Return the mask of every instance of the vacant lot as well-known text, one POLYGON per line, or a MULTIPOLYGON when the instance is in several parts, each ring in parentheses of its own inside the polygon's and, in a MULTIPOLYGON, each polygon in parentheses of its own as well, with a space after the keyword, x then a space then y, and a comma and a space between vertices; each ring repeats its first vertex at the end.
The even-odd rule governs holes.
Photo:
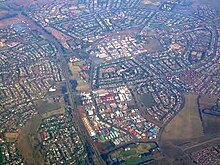
POLYGON ((8 13, 8 12, 9 11, 5 10, 0 9, 0 17, 3 16, 8 13))
POLYGON ((200 99, 199 100, 201 110, 202 109, 210 107, 216 104, 216 103, 218 99, 218 97, 217 96, 213 96, 201 95, 200 99))
POLYGON ((37 108, 38 112, 42 115, 53 111, 57 110, 61 108, 61 106, 59 102, 50 102, 47 100, 40 100, 42 101, 38 101, 37 104, 37 108))
POLYGON ((207 114, 203 113, 202 110, 205 109, 209 108, 217 104, 217 102, 219 98, 220 97, 215 96, 211 96, 201 95, 201 96, 199 100, 200 109, 202 114, 202 119, 204 130, 205 135, 215 134, 219 132, 220 132, 220 117, 207 114))
POLYGON ((82 69, 78 66, 82 64, 82 62, 75 62, 77 63, 72 64, 74 63, 69 63, 68 65, 71 72, 73 76, 72 78, 76 80, 78 84, 77 88, 75 88, 79 91, 81 91, 85 92, 89 90, 89 85, 86 81, 81 78, 79 74, 81 70, 82 69))
POLYGON ((17 142, 17 146, 22 155, 23 156, 26 163, 32 165, 45 165, 44 158, 39 151, 36 146, 37 145, 37 141, 36 141, 38 126, 39 128, 42 119, 40 115, 36 115, 27 123, 26 123, 25 127, 20 130, 17 142))
POLYGON ((14 24, 17 23, 21 23, 19 22, 23 21, 20 17, 16 16, 18 17, 8 18, 10 19, 5 19, 0 21, 0 27, 10 26, 10 25, 14 23, 14 24))
POLYGON ((169 123, 165 129, 165 130, 162 135, 162 139, 165 140, 184 140, 196 138, 201 137, 203 134, 202 122, 201 122, 198 109, 197 100, 197 95, 193 94, 185 94, 185 105, 182 111, 169 123))
POLYGON ((144 44, 144 48, 149 52, 153 52, 162 50, 162 47, 160 43, 157 39, 153 38, 148 38, 147 41, 143 42, 146 44, 144 44))
POLYGON ((50 27, 46 27, 46 29, 52 33, 54 37, 56 37, 62 44, 66 49, 69 49, 69 47, 67 43, 67 41, 71 39, 70 37, 55 29, 50 27))
POLYGON ((59 109, 49 112, 43 114, 43 118, 47 118, 54 115, 61 115, 65 113, 65 108, 59 108, 59 109))
POLYGON ((15 142, 17 140, 18 134, 18 133, 9 132, 5 134, 5 135, 7 142, 15 142))

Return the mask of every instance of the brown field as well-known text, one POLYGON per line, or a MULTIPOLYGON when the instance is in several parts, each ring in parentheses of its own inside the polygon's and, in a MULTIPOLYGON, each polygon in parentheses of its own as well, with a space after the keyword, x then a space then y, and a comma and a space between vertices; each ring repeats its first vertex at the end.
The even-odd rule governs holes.
POLYGON ((220 118, 218 117, 211 117, 207 115, 203 115, 203 119, 204 131, 205 135, 210 135, 215 134, 220 132, 220 118))
POLYGON ((14 23, 21 23, 21 21, 23 21, 20 17, 16 16, 18 17, 8 18, 10 19, 5 19, 0 21, 0 27, 3 27, 8 26, 14 23))
POLYGON ((203 134, 203 130, 202 123, 200 119, 197 103, 197 95, 193 94, 185 94, 185 105, 183 109, 167 126, 164 131, 162 135, 162 139, 167 140, 184 140, 197 138, 202 136, 203 134))
POLYGON ((201 95, 200 100, 199 98, 199 103, 202 115, 202 118, 204 130, 205 135, 210 135, 215 134, 220 132, 220 117, 210 115, 203 113, 202 112, 203 109, 209 108, 215 105, 216 105, 217 101, 219 98, 217 96, 213 96, 201 95))
POLYGON ((53 36, 59 40, 66 49, 69 49, 69 44, 68 46, 67 41, 71 39, 70 37, 55 29, 50 27, 46 27, 47 30, 51 32, 53 36))
POLYGON ((210 106, 211 106, 215 105, 218 99, 218 97, 217 96, 213 96, 201 95, 200 99, 199 100, 200 105, 201 109, 206 108, 210 106))
POLYGON ((6 10, 1 10, 0 8, 0 17, 8 13, 8 11, 6 10))
POLYGON ((42 118, 47 118, 54 115, 60 115, 65 113, 65 108, 61 108, 50 112, 47 112, 42 115, 44 117, 42 118))
POLYGON ((26 163, 32 165, 45 165, 44 157, 42 155, 39 151, 36 146, 37 144, 36 137, 37 139, 37 131, 42 119, 40 115, 36 115, 23 127, 19 133, 18 139, 17 142, 17 146, 22 155, 23 156, 26 163))
POLYGON ((45 0, 47 1, 43 0, 8 0, 8 2, 16 3, 16 4, 25 6, 26 7, 31 5, 32 4, 36 4, 36 3, 40 4, 44 4, 53 2, 55 0, 45 0))
POLYGON ((81 70, 79 66, 78 67, 77 63, 75 64, 69 63, 68 65, 73 75, 73 79, 77 79, 76 80, 78 84, 77 89, 79 91, 85 92, 89 90, 89 84, 84 80, 80 78, 79 73, 81 70))
POLYGON ((150 40, 149 38, 149 43, 145 44, 144 47, 148 52, 153 52, 157 51, 162 50, 162 47, 160 43, 157 39, 151 38, 150 40))
POLYGON ((7 142, 15 142, 17 139, 19 134, 17 133, 12 132, 8 132, 6 133, 5 134, 5 135, 7 142))
POLYGON ((41 100, 35 103, 37 104, 37 109, 38 111, 41 115, 52 112, 61 108, 62 108, 62 104, 58 102, 54 102, 50 99, 46 100, 41 100))

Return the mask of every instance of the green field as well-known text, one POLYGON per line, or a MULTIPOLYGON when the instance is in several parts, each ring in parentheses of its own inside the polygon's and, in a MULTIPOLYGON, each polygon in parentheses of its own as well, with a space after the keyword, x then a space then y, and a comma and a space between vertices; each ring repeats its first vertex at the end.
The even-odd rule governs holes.
POLYGON ((132 150, 125 151, 121 151, 121 156, 124 158, 126 158, 130 156, 131 155, 132 155, 136 154, 136 150, 134 149, 130 149, 132 150))
POLYGON ((148 161, 153 160, 153 157, 152 156, 148 156, 143 158, 136 157, 132 157, 125 162, 124 164, 127 165, 135 165, 148 161))
POLYGON ((155 102, 151 94, 150 93, 146 93, 139 96, 140 103, 141 102, 144 106, 150 107, 156 104, 155 103, 155 102))
POLYGON ((123 160, 124 162, 122 163, 126 165, 130 165, 139 164, 154 159, 152 155, 151 154, 146 156, 140 156, 145 153, 146 153, 151 149, 156 148, 156 144, 154 143, 140 143, 138 144, 132 144, 128 146, 125 149, 124 147, 117 150, 112 153, 111 154, 111 158, 114 159, 123 160))

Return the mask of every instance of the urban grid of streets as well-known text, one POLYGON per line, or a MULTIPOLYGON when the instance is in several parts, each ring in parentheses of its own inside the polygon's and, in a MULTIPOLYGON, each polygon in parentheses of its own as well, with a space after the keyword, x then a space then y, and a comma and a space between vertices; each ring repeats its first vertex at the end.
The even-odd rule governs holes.
MULTIPOLYGON (((53 97, 53 102, 60 102, 65 104, 65 112, 44 117, 37 131, 38 147, 45 159, 47 164, 73 164, 78 162, 85 164, 93 159, 94 163, 103 164, 104 160, 100 156, 100 150, 105 153, 109 152, 126 144, 146 142, 158 142, 164 128, 182 109, 185 102, 184 93, 188 92, 220 97, 220 41, 219 37, 220 29, 219 19, 215 10, 205 6, 193 8, 189 1, 181 0, 173 0, 144 7, 141 0, 79 0, 75 2, 66 0, 65 2, 54 1, 45 5, 35 3, 27 8, 17 9, 15 17, 19 19, 13 23, 0 28, 0 123, 1 161, 5 164, 16 164, 27 163, 16 147, 16 143, 9 141, 18 137, 21 128, 34 116, 38 114, 37 101, 43 99, 49 99, 48 92, 56 91, 57 84, 65 84, 66 91, 53 97), (74 82, 70 77, 70 65, 76 65, 80 70, 78 74, 88 89, 74 90, 74 82), (56 33, 63 34, 57 38, 56 33), (92 159, 90 153, 96 155, 92 159), (107 148, 110 144, 112 148, 107 148)), ((199 151, 191 155, 193 160, 199 162, 199 151)), ((214 152, 219 150, 219 145, 205 150, 214 152)), ((219 115, 219 106, 210 110, 219 115)), ((220 161, 218 156, 211 156, 214 162, 220 161)), ((79 87, 81 81, 77 81, 79 87)))

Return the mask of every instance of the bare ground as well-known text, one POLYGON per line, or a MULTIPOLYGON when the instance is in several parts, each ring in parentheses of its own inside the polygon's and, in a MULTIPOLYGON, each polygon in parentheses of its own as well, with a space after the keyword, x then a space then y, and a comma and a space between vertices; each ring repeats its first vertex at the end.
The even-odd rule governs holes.
POLYGON ((193 94, 185 94, 185 105, 182 111, 169 123, 165 129, 164 133, 162 135, 162 139, 167 140, 187 140, 197 138, 202 136, 203 134, 202 122, 201 122, 198 109, 197 100, 197 95, 193 94))
POLYGON ((22 128, 19 134, 17 142, 17 146, 22 155, 23 156, 26 163, 26 164, 35 165, 45 165, 44 158, 37 148, 36 149, 37 142, 35 139, 37 130, 40 125, 41 121, 41 117, 40 115, 36 115, 26 124, 24 128, 22 128))

